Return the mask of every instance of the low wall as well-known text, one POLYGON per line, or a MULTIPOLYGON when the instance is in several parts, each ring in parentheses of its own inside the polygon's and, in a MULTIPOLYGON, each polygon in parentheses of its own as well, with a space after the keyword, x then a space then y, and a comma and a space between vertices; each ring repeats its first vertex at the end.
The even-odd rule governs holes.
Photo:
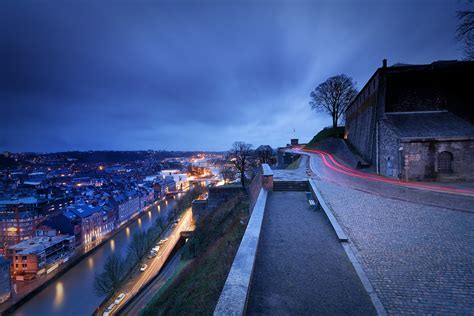
POLYGON ((245 312, 258 246, 264 215, 268 193, 273 189, 273 172, 268 164, 262 164, 247 188, 250 199, 250 219, 229 273, 214 312, 214 315, 243 315, 245 312))
POLYGON ((261 189, 250 219, 238 250, 215 309, 214 316, 229 315, 243 315, 245 312, 257 251, 264 214, 268 192, 264 189, 261 189))
POLYGON ((245 190, 239 185, 224 185, 226 186, 210 187, 208 195, 207 207, 206 212, 211 212, 216 209, 221 205, 232 198, 239 193, 245 190))
POLYGON ((249 196, 250 202, 250 214, 252 211, 258 198, 260 192, 262 188, 272 191, 273 187, 273 172, 268 164, 262 164, 257 170, 255 174, 247 188, 247 192, 249 196))
POLYGON ((339 224, 326 203, 322 197, 322 196, 314 180, 313 179, 309 179, 309 187, 313 196, 314 200, 318 203, 328 219, 338 238, 340 242, 346 242, 348 241, 348 237, 340 226, 339 224))
POLYGON ((192 203, 192 212, 193 214, 197 219, 204 216, 208 214, 207 209, 208 211, 207 204, 208 206, 208 201, 207 199, 205 200, 194 200, 192 203))

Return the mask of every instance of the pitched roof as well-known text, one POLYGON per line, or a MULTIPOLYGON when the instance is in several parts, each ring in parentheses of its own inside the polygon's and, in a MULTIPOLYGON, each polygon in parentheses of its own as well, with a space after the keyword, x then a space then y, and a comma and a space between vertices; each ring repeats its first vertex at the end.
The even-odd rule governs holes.
POLYGON ((82 218, 85 218, 91 215, 96 212, 101 212, 101 207, 97 206, 98 207, 94 207, 89 205, 80 205, 70 211, 72 213, 73 213, 82 218))
POLYGON ((402 138, 474 138, 474 126, 468 122, 447 111, 436 111, 432 112, 414 112, 392 113, 386 113, 386 119, 384 120, 397 135, 402 138))

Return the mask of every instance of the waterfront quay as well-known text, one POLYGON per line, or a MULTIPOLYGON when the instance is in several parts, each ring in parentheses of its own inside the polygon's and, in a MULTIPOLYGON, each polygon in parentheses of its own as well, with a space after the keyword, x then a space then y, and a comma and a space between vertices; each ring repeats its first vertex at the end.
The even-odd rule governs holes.
POLYGON ((95 272, 100 271, 107 257, 111 254, 125 254, 128 246, 132 239, 134 233, 141 231, 145 231, 153 225, 158 218, 167 218, 175 203, 174 200, 164 200, 150 207, 137 218, 128 225, 124 226, 111 238, 105 241, 86 257, 54 281, 48 284, 45 288, 24 304, 14 311, 14 315, 63 315, 67 313, 69 315, 91 315, 97 307, 102 302, 103 298, 96 295, 93 287, 95 272))

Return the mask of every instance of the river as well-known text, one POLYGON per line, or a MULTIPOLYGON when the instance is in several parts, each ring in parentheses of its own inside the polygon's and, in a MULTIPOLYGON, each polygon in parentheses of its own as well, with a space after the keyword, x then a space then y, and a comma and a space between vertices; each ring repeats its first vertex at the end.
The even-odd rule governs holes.
POLYGON ((93 288, 94 276, 95 272, 100 272, 108 255, 114 253, 125 254, 127 246, 136 231, 149 229, 159 216, 163 217, 167 216, 175 202, 171 200, 162 202, 149 208, 141 218, 134 222, 114 236, 113 238, 105 243, 91 255, 83 260, 46 288, 14 312, 14 315, 23 315, 27 316, 32 315, 65 315, 69 316, 78 315, 91 315, 102 301, 104 297, 98 297, 95 293, 93 288))

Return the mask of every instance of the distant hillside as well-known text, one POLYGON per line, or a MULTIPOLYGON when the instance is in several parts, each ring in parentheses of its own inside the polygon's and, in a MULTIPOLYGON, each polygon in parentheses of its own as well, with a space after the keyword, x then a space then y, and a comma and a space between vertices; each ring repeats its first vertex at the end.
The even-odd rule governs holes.
POLYGON ((62 153, 65 157, 78 159, 79 162, 87 162, 91 163, 104 162, 117 162, 119 163, 136 161, 150 159, 160 159, 178 157, 189 157, 195 154, 195 152, 185 152, 163 151, 117 151, 92 151, 90 152, 70 152, 62 153))
POLYGON ((18 165, 18 164, 14 159, 9 157, 5 157, 4 155, 0 155, 0 169, 13 169, 17 167, 18 165))

